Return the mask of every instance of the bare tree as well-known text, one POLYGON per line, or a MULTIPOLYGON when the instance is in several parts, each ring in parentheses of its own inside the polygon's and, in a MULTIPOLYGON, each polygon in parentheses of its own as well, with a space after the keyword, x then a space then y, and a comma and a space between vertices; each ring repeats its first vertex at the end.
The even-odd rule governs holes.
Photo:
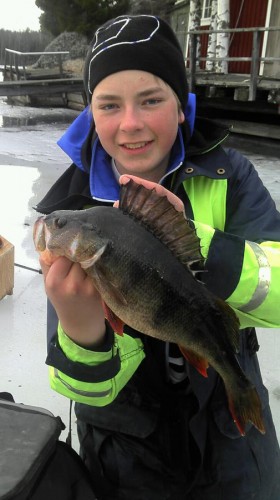
MULTIPOLYGON (((217 30, 223 30, 229 28, 230 19, 229 0, 218 0, 217 17, 217 30)), ((217 33, 216 53, 216 57, 222 58, 228 56, 229 44, 229 33, 217 33)), ((216 61, 215 67, 216 73, 221 73, 228 74, 228 61, 216 61)))
POLYGON ((159 16, 169 22, 170 18, 169 14, 171 7, 175 4, 175 0, 130 0, 130 5, 129 14, 144 14, 155 15, 159 16))
MULTIPOLYGON (((193 30, 199 30, 201 22, 201 17, 202 9, 201 0, 190 0, 189 20, 188 25, 188 29, 189 31, 193 30)), ((200 36, 197 36, 196 39, 196 66, 199 66, 199 58, 201 53, 201 49, 200 36)))
MULTIPOLYGON (((209 33, 208 41, 207 54, 207 58, 214 58, 216 55, 216 51, 217 33, 209 33)), ((209 29, 215 31, 217 28, 217 6, 218 0, 212 0, 211 9, 211 14, 210 25, 209 29)), ((206 70, 209 71, 213 71, 215 67, 215 61, 210 60, 206 60, 206 70)))

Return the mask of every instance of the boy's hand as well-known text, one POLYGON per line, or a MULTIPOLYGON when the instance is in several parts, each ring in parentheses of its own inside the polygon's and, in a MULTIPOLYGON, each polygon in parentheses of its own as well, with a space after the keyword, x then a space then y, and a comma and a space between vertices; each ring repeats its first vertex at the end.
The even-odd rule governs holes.
POLYGON ((56 311, 62 327, 69 337, 76 343, 85 347, 90 345, 99 344, 105 334, 105 325, 104 314, 100 296, 93 283, 78 263, 73 263, 65 257, 58 257, 51 265, 47 265, 41 258, 40 262, 45 282, 45 286, 46 292, 56 311))

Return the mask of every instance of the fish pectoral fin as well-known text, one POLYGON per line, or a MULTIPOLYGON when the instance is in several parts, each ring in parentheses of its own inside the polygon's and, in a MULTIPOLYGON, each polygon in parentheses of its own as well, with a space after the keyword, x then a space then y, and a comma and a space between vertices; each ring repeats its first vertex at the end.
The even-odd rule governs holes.
POLYGON ((207 370, 209 366, 208 361, 193 351, 186 348, 180 345, 178 347, 185 358, 190 364, 194 366, 201 375, 207 378, 208 377, 207 370))
POLYGON ((80 264, 83 269, 87 269, 95 265, 96 263, 100 258, 104 252, 107 246, 106 244, 105 244, 90 257, 87 259, 80 262, 80 264))
POLYGON ((103 300, 102 304, 105 316, 114 331, 120 335, 123 336, 124 322, 118 318, 115 314, 107 305, 103 300))

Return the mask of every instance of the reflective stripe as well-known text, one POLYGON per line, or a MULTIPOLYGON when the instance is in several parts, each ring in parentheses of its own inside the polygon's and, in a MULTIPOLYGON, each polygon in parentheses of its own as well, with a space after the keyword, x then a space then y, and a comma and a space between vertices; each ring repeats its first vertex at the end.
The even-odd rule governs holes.
POLYGON ((111 394, 111 389, 106 391, 93 392, 85 391, 79 389, 79 390, 73 387, 65 381, 59 376, 58 371, 55 367, 54 369, 54 376, 69 390, 75 394, 87 397, 105 397, 111 394))
POLYGON ((270 284, 271 280, 271 270, 270 265, 265 253, 257 243, 246 241, 246 242, 252 249, 258 262, 259 268, 258 283, 253 295, 248 303, 238 308, 241 311, 245 312, 249 312, 259 307, 263 303, 266 298, 269 291, 270 284))

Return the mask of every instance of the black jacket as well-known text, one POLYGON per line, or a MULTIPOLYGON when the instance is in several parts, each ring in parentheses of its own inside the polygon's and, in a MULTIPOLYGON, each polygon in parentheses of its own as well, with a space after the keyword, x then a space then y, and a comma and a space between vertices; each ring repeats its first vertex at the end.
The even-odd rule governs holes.
MULTIPOLYGON (((158 484, 155 494, 134 498, 150 498, 154 500, 158 498, 191 498, 207 500, 239 500, 250 498, 258 500, 280 500, 280 487, 278 478, 279 464, 279 450, 270 411, 267 391, 262 382, 256 352, 258 346, 254 329, 249 327, 241 332, 239 361, 242 367, 259 392, 262 402, 267 435, 263 436, 254 428, 248 427, 246 437, 241 438, 228 411, 224 387, 220 378, 212 368, 208 369, 208 379, 204 379, 192 366, 188 365, 188 381, 175 387, 170 384, 166 375, 166 356, 164 343, 142 335, 146 357, 132 378, 110 406, 96 407, 76 403, 76 412, 80 426, 81 439, 86 439, 89 424, 95 443, 94 458, 88 461, 99 469, 101 460, 105 469, 98 474, 97 487, 108 498, 104 492, 109 484, 113 491, 117 491, 113 481, 106 480, 106 464, 114 457, 121 469, 127 467, 116 445, 104 447, 109 435, 111 440, 123 441, 137 453, 139 442, 151 443, 155 436, 165 435, 167 441, 162 444, 162 452, 165 456, 164 462, 169 474, 174 474, 174 459, 179 488, 165 497, 158 484), (194 491, 194 496, 180 496, 182 491, 194 491), (186 456, 185 449, 191 450, 190 456, 186 456)), ((244 238, 262 241, 267 239, 279 241, 280 229, 280 218, 270 197, 260 182, 251 164, 234 150, 225 150, 219 145, 227 136, 219 126, 209 125, 209 121, 197 120, 197 128, 190 143, 185 161, 178 171, 172 190, 185 201, 186 214, 192 219, 192 208, 182 188, 182 182, 191 176, 203 176, 228 179, 229 185, 236 189, 236 183, 242 184, 241 178, 250 174, 250 182, 255 183, 255 191, 263 190, 263 204, 261 209, 266 211, 266 219, 258 218, 258 228, 253 223, 243 236, 241 229, 242 222, 232 216, 232 239, 221 240, 217 231, 214 251, 208 255, 208 273, 206 284, 213 292, 222 298, 227 298, 235 288, 240 276, 243 259, 244 238), (229 254, 234 260, 230 275, 221 262, 221 272, 217 273, 217 254, 221 245, 225 254, 227 244, 229 254)), ((54 185, 36 208, 39 212, 48 213, 60 209, 81 209, 86 205, 101 204, 90 197, 88 173, 80 171, 73 163, 54 185)), ((57 321, 51 306, 48 322, 50 338, 55 332, 57 321)), ((90 137, 83 149, 85 163, 90 164, 90 137)), ((125 329, 128 334, 139 336, 139 332, 125 329)), ((85 445, 84 453, 86 460, 90 453, 85 445)), ((170 189, 170 178, 164 184, 170 189)), ((229 214, 232 206, 227 206, 229 214)), ((47 363, 52 364, 50 357, 47 363)))

